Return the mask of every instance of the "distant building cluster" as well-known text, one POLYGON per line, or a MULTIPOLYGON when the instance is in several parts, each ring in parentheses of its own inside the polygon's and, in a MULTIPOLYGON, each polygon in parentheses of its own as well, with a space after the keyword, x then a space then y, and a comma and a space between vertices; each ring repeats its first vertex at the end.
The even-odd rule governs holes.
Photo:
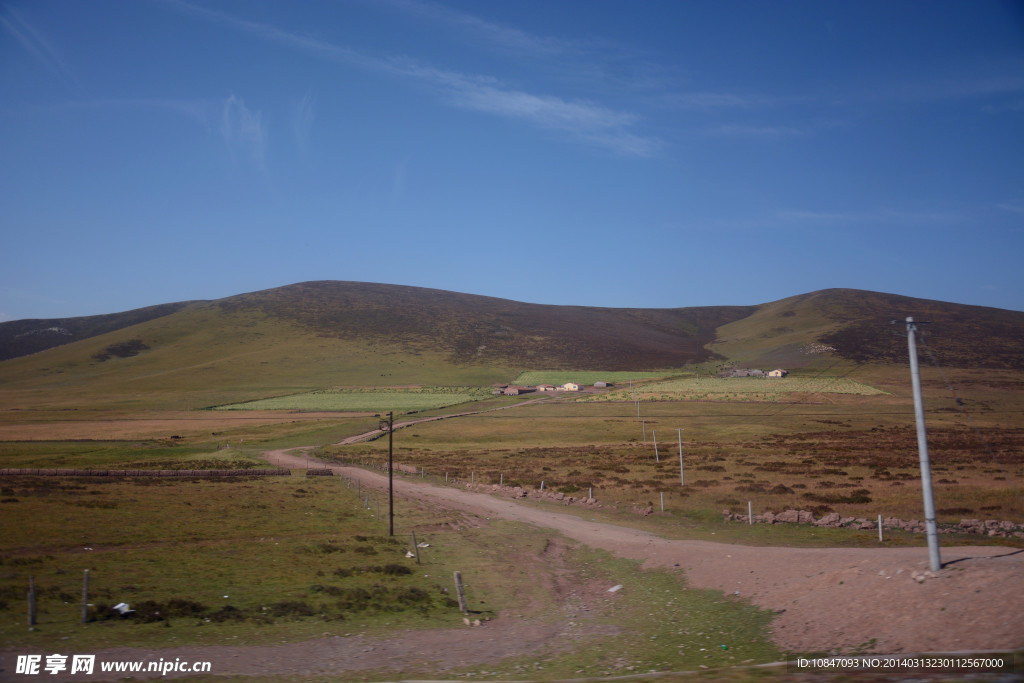
POLYGON ((730 377, 759 377, 780 378, 787 375, 789 371, 782 369, 777 369, 766 371, 760 369, 738 368, 734 368, 725 376, 730 377))
POLYGON ((613 386, 612 382, 601 381, 597 381, 590 387, 574 382, 567 382, 561 385, 541 384, 535 386, 517 385, 506 385, 502 384, 494 385, 494 395, 516 396, 528 393, 541 392, 577 392, 586 391, 591 388, 596 389, 608 388, 613 386))

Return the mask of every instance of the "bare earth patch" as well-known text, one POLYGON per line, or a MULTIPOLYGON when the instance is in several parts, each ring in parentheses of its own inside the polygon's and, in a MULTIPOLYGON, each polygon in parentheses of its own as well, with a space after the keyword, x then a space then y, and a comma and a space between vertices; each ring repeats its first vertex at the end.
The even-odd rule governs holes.
MULTIPOLYGON (((646 567, 681 567, 690 585, 736 593, 757 605, 778 612, 773 639, 781 648, 797 652, 818 651, 912 652, 1015 649, 1024 646, 1024 550, 1001 547, 957 547, 941 549, 945 569, 933 576, 928 570, 928 554, 925 548, 805 548, 757 547, 666 539, 632 529, 583 520, 575 516, 518 505, 514 502, 454 488, 433 487, 396 479, 396 493, 485 516, 520 521, 557 530, 570 538, 617 555, 643 561, 646 567)), ((372 486, 386 486, 386 476, 352 468, 335 468, 372 486)), ((274 453, 275 462, 295 456, 285 453, 274 453)))
MULTIPOLYGON (((719 589, 776 612, 773 637, 778 647, 795 652, 908 653, 1019 649, 1024 646, 1024 550, 999 547, 943 548, 944 569, 935 576, 928 572, 928 554, 925 548, 847 549, 756 547, 665 539, 641 531, 590 521, 551 510, 528 507, 495 496, 395 479, 396 493, 403 497, 481 517, 508 519, 556 530, 568 538, 656 568, 680 568, 692 587, 719 589)), ((565 560, 565 543, 556 539, 539 556, 522 559, 558 598, 553 619, 550 606, 526 605, 514 614, 504 613, 478 627, 400 632, 384 638, 331 636, 309 642, 258 647, 184 647, 150 651, 123 648, 97 652, 102 660, 170 660, 212 661, 215 674, 314 676, 385 670, 400 678, 403 671, 443 671, 470 666, 485 666, 509 657, 537 655, 580 646, 590 637, 614 634, 614 628, 593 623, 587 616, 596 616, 615 599, 601 586, 577 582, 573 568, 565 560), (545 607, 549 618, 530 619, 545 607)), ((359 480, 366 486, 386 487, 387 476, 359 469, 335 467, 336 471, 359 480)), ((266 454, 273 463, 298 468, 306 467, 306 458, 284 450, 266 454)), ((75 677, 46 676, 50 680, 71 680, 75 677)))

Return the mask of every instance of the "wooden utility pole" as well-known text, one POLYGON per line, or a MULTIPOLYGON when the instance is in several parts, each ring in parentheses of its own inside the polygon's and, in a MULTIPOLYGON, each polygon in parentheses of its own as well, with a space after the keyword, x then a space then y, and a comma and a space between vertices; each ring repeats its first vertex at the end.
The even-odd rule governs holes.
POLYGON ((464 614, 468 613, 468 608, 466 602, 462 581, 461 572, 456 570, 454 573, 454 580, 460 611, 464 614))
POLYGON ((28 595, 28 625, 33 628, 37 622, 37 608, 36 595, 34 585, 34 576, 30 576, 28 595))
POLYGON ((85 569, 84 572, 82 596, 81 619, 81 623, 84 624, 88 622, 88 604, 89 582, 89 569, 85 569))
POLYGON ((931 571, 938 572, 942 567, 938 540, 937 525, 932 486, 920 378, 915 336, 917 328, 912 317, 907 317, 908 346, 914 403, 919 456, 926 529, 929 549, 931 571))
POLYGON ((388 413, 388 419, 380 421, 379 428, 388 432, 389 439, 388 462, 389 502, 389 535, 394 537, 394 507, 393 484, 393 411, 388 413))

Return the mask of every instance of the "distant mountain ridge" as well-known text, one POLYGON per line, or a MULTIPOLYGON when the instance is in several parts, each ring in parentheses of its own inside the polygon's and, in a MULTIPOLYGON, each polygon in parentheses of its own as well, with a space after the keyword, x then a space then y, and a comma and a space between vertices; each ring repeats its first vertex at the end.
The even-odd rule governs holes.
POLYGON ((615 370, 639 367, 668 368, 706 360, 714 355, 704 346, 714 339, 717 327, 751 314, 755 307, 729 306, 667 309, 634 309, 530 304, 510 300, 415 287, 352 282, 308 282, 224 299, 215 303, 224 311, 254 312, 290 322, 317 336, 369 341, 414 351, 443 350, 453 364, 496 362, 509 366, 615 370))
POLYGON ((0 361, 27 355, 61 345, 111 332, 176 312, 194 302, 180 302, 156 305, 119 313, 52 319, 24 319, 0 323, 0 361))
MULTIPOLYGON (((76 356, 81 364, 104 355, 100 337, 112 344, 138 343, 145 347, 143 355, 190 347, 189 364, 202 364, 208 345, 195 341, 206 335, 224 345, 232 341, 240 353, 265 354, 277 335, 328 340, 403 358, 435 354, 454 366, 489 366, 507 368, 623 370, 664 369, 713 360, 798 367, 814 361, 809 345, 851 362, 903 363, 906 357, 905 327, 890 324, 909 315, 933 323, 927 331, 932 349, 946 363, 960 367, 1024 369, 1024 313, 848 289, 827 289, 760 305, 646 309, 543 305, 425 288, 357 282, 318 281, 307 282, 214 300, 170 303, 110 315, 44 320, 18 320, 0 324, 0 366, 57 346, 98 340, 76 356)), ((223 356, 208 355, 209 364, 223 356)))

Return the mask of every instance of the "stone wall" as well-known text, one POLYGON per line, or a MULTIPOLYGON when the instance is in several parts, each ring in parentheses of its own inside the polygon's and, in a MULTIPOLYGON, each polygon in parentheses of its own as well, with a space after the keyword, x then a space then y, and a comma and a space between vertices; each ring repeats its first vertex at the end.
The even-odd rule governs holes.
MULTIPOLYGON (((810 511, 789 509, 777 514, 770 511, 752 516, 755 523, 793 523, 808 524, 821 527, 846 528, 865 530, 876 530, 878 525, 877 518, 873 520, 857 517, 843 517, 837 513, 833 512, 816 519, 810 511)), ((957 524, 938 524, 938 532, 947 534, 954 533, 980 534, 995 537, 1009 537, 1024 538, 1024 525, 1008 521, 967 519, 963 519, 957 524)), ((924 520, 903 520, 892 517, 883 517, 882 522, 883 529, 892 529, 924 534, 926 530, 924 520)), ((744 513, 734 513, 729 510, 723 510, 724 521, 735 521, 749 523, 748 515, 744 513)))
POLYGON ((517 486, 513 487, 491 484, 463 483, 467 490, 506 495, 514 499, 527 498, 539 499, 556 502, 566 505, 577 505, 600 508, 605 507, 594 498, 573 496, 559 492, 547 490, 535 490, 527 489, 517 486))
POLYGON ((290 470, 273 468, 189 470, 185 469, 177 470, 142 470, 138 469, 126 470, 75 469, 62 468, 56 469, 32 468, 0 468, 0 476, 50 476, 73 477, 226 477, 249 476, 285 476, 290 475, 290 470))

